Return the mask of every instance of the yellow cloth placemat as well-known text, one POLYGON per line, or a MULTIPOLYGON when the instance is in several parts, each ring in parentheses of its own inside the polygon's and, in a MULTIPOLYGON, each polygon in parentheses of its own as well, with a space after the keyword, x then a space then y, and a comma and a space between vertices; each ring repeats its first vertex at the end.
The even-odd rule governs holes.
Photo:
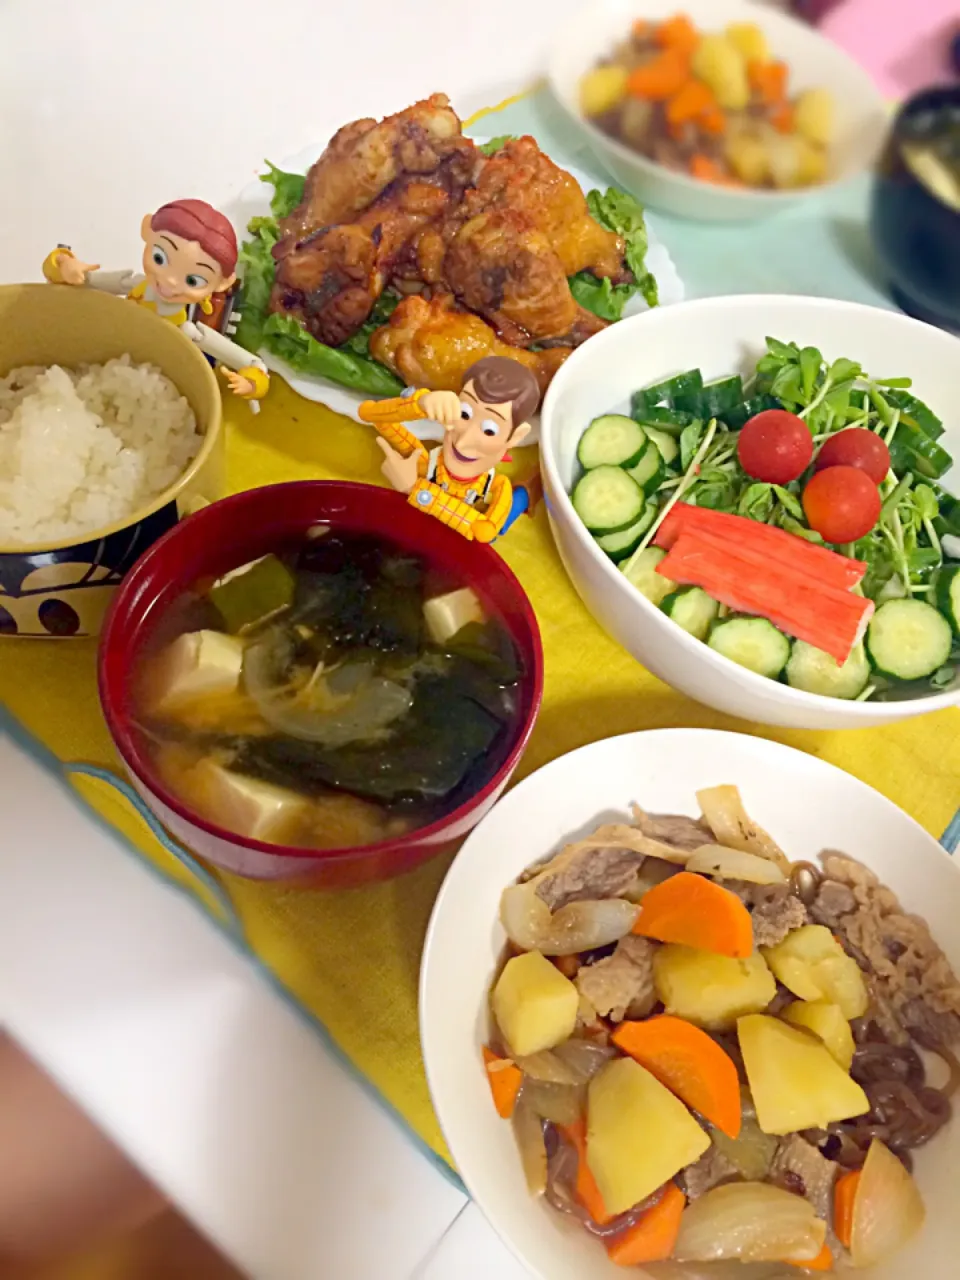
MULTIPOLYGON (((339 1049, 436 1154, 449 1160, 429 1099, 419 1053, 416 992, 420 948, 432 904, 449 860, 441 858, 408 876, 380 886, 334 894, 286 890, 225 875, 221 877, 242 919, 249 947, 289 995, 323 1026, 339 1049)), ((499 546, 531 598, 542 628, 546 666, 543 711, 518 775, 523 776, 558 755, 602 737, 638 729, 682 725, 752 730, 682 697, 641 669, 589 616, 562 570, 542 506, 533 519, 522 518, 499 546)), ((337 478, 378 482, 380 455, 368 429, 301 400, 277 378, 258 417, 234 401, 227 409, 230 487, 234 490, 299 478, 337 478)), ((889 728, 823 733, 752 729, 830 760, 878 788, 939 837, 957 806, 960 771, 960 711, 952 710, 889 728)), ((94 644, 3 640, 0 655, 0 698, 24 727, 62 761, 83 761, 115 769, 119 765, 97 706, 94 644)), ((72 785, 161 870, 188 889, 198 887, 121 798, 96 781, 78 777, 72 785)), ((530 450, 520 450, 513 469, 525 471, 534 463, 530 450)), ((204 906, 213 906, 201 889, 198 895, 204 906)))

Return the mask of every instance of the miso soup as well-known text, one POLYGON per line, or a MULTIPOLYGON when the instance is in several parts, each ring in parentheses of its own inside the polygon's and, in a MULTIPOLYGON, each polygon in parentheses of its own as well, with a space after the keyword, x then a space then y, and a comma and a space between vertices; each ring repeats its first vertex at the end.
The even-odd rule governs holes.
POLYGON ((502 621, 469 587, 432 567, 422 557, 383 540, 320 526, 307 542, 277 550, 216 580, 198 583, 168 609, 141 661, 135 688, 136 725, 144 747, 166 787, 196 814, 238 835, 271 843, 321 849, 363 845, 399 836, 444 816, 482 788, 500 769, 518 732, 522 658, 502 621))

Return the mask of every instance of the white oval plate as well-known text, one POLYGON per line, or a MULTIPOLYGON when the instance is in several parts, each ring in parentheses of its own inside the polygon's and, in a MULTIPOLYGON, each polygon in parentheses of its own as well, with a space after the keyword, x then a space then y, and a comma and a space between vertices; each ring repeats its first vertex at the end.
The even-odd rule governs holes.
MULTIPOLYGON (((911 818, 869 786, 820 759, 773 741, 734 733, 682 728, 633 733, 592 743, 551 762, 510 791, 468 837, 445 879, 429 926, 421 969, 420 998, 421 1042, 432 1099, 454 1161, 470 1193, 507 1246, 538 1280, 611 1280, 626 1273, 609 1261, 600 1243, 527 1193, 511 1124, 497 1121, 482 1067, 481 1048, 487 1036, 488 992, 506 940, 498 916, 500 894, 527 866, 636 803, 651 811, 697 814, 696 790, 728 782, 739 786, 747 812, 775 838, 792 860, 812 859, 829 847, 861 860, 901 897, 905 910, 924 916, 955 970, 960 970, 960 869, 942 847, 911 818)), ((916 1174, 927 1209, 927 1225, 915 1241, 889 1262, 861 1273, 863 1280, 946 1280, 955 1276, 960 1224, 954 1205, 956 1172, 960 1165, 960 1115, 931 1144, 916 1153, 916 1174)))
MULTIPOLYGON (((270 370, 284 379, 293 390, 306 399, 323 404, 332 410, 358 421, 357 408, 369 396, 320 377, 308 376, 296 372, 270 352, 262 350, 259 354, 270 370)), ((649 246, 646 261, 659 286, 661 305, 673 304, 684 300, 685 289, 668 250, 656 233, 653 220, 647 216, 649 246)), ((252 181, 221 210, 231 219, 242 242, 251 217, 270 215, 270 187, 258 179, 252 181)), ((325 150, 325 144, 311 146, 277 166, 286 172, 305 172, 325 150)), ((430 420, 407 424, 422 440, 441 440, 444 433, 441 425, 430 420)), ((586 193, 600 185, 582 171, 572 166, 567 169, 586 193)), ((625 307, 625 317, 649 310, 645 301, 637 294, 625 307)), ((537 414, 527 444, 537 444, 539 439, 539 414, 537 414)), ((481 137, 472 139, 480 145, 489 139, 481 137)))

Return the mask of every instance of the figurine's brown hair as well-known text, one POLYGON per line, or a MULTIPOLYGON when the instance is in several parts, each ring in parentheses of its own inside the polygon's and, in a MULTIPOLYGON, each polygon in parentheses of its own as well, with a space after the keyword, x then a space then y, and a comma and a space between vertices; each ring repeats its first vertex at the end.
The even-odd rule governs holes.
POLYGON ((167 231, 199 244, 216 261, 225 277, 234 274, 238 257, 238 248, 236 234, 228 218, 204 201, 195 199, 182 199, 164 205, 151 217, 151 228, 156 231, 167 231))
POLYGON ((514 428, 528 422, 539 406, 540 398, 540 389, 535 375, 523 365, 509 357, 491 356, 480 360, 469 368, 464 377, 464 387, 472 386, 472 390, 477 398, 489 404, 510 404, 512 411, 512 424, 514 428))

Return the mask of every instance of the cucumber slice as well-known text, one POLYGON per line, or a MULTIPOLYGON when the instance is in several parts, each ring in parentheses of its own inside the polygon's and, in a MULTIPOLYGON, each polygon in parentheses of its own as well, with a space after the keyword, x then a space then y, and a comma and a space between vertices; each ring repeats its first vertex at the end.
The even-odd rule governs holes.
POLYGON ((632 403, 634 410, 640 407, 649 408, 664 405, 675 408, 679 397, 686 396, 699 391, 703 386, 702 376, 698 368, 677 375, 634 393, 632 403))
POLYGON ((922 402, 905 390, 899 389, 884 390, 885 398, 896 407, 900 408, 903 419, 916 425, 925 435, 935 440, 943 434, 944 429, 942 421, 922 402))
POLYGON ((643 510, 645 499, 643 491, 621 467, 603 465, 588 471, 577 484, 572 495, 572 501, 575 509, 589 531, 595 534, 605 534, 627 529, 639 519, 643 510))
POLYGON ((712 625, 718 617, 719 604, 700 587, 688 587, 669 594, 662 601, 660 607, 679 626, 697 639, 706 640, 712 625))
POLYGON ((960 565, 952 565, 942 569, 937 585, 937 602, 941 611, 948 619, 956 636, 960 638, 960 565))
POLYGON ((742 379, 738 374, 716 380, 703 386, 698 390, 681 395, 674 400, 674 407, 708 420, 713 417, 721 418, 742 403, 743 399, 742 379))
POLYGON ((677 459, 679 455, 679 444, 677 439, 666 431, 657 427, 645 426, 647 437, 655 443, 662 457, 665 467, 669 468, 677 459))
POLYGON ((653 440, 648 440, 644 449, 642 456, 635 466, 628 469, 628 473, 647 495, 656 490, 664 475, 664 464, 662 455, 659 448, 653 440))
POLYGON ((653 605, 659 605, 666 596, 677 589, 678 584, 656 572, 657 565, 664 559, 666 552, 660 548, 648 547, 633 562, 627 561, 620 567, 629 582, 641 592, 653 605))
POLYGON ((776 679, 783 670, 790 656, 790 641, 767 618, 734 616, 714 624, 707 643, 712 649, 736 663, 760 675, 776 679))
POLYGON ((768 394, 761 394, 745 400, 739 404, 730 408, 722 415, 725 423, 732 430, 739 430, 751 418, 757 414, 769 409, 778 409, 783 407, 780 400, 768 394))
POLYGON ((855 699, 864 691, 870 678, 870 665, 862 643, 856 645, 845 663, 841 665, 830 655, 804 641, 796 640, 793 644, 785 672, 787 683, 795 689, 814 694, 843 699, 855 699))
POLYGON ((952 631, 948 620, 930 604, 914 598, 888 600, 877 609, 867 629, 866 646, 871 663, 879 673, 893 680, 905 681, 921 679, 931 675, 948 661, 952 646, 952 631))
POLYGON ((585 470, 590 470, 602 465, 620 466, 629 469, 639 462, 645 450, 647 439, 645 432, 633 419, 622 415, 609 414, 593 419, 581 438, 578 449, 578 459, 585 470))
POLYGON ((618 563, 633 554, 656 517, 658 510, 658 504, 648 500, 638 521, 625 530, 600 536, 596 539, 599 546, 614 562, 618 563))
POLYGON ((927 479, 938 479, 948 471, 953 463, 952 456, 933 439, 924 433, 919 426, 902 417, 898 425, 890 447, 891 466, 899 475, 908 470, 927 479))
POLYGON ((665 406, 646 407, 643 403, 637 403, 637 396, 642 397, 644 392, 634 394, 631 411, 633 418, 647 431, 653 427, 678 437, 683 429, 695 420, 694 415, 665 406))

